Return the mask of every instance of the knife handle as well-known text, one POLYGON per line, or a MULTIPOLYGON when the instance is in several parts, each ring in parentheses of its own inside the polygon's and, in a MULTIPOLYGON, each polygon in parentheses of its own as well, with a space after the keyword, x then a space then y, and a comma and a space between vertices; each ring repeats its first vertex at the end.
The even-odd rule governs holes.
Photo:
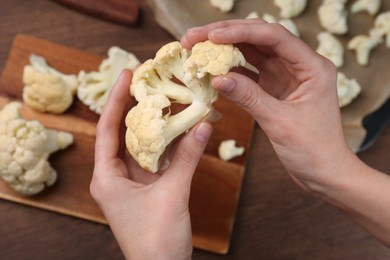
POLYGON ((139 10, 138 4, 133 0, 54 0, 54 1, 71 8, 88 14, 97 17, 113 22, 126 25, 135 25, 137 22, 139 10))

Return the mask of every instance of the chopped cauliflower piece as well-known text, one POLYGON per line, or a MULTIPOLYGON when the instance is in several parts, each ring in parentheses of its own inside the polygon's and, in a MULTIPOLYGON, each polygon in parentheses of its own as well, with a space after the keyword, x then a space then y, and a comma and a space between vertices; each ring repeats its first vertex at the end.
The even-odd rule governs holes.
POLYGON ((253 19, 260 18, 259 14, 255 11, 253 11, 249 13, 246 17, 246 19, 253 19))
POLYGON ((79 84, 77 91, 78 98, 92 110, 98 114, 101 114, 106 103, 110 92, 115 82, 123 69, 127 69, 134 70, 136 66, 140 63, 134 54, 128 52, 115 46, 108 49, 108 58, 103 60, 99 67, 99 71, 94 71, 87 73, 81 70, 78 76, 79 84))
POLYGON ((358 83, 356 79, 348 79, 344 73, 340 72, 338 72, 337 83, 337 89, 340 107, 344 107, 349 104, 358 96, 361 91, 361 87, 359 83, 358 83))
POLYGON ((344 54, 344 48, 340 41, 334 36, 331 33, 327 32, 322 32, 317 35, 317 37, 319 44, 317 51, 318 53, 332 61, 335 65, 338 68, 342 67, 344 62, 343 58, 344 54))
POLYGON ((226 74, 233 66, 245 66, 245 58, 237 48, 229 44, 217 44, 207 41, 195 45, 191 51, 183 48, 179 42, 172 42, 165 45, 157 52, 155 58, 146 61, 135 71, 130 88, 130 92, 139 103, 128 112, 125 122, 127 127, 126 138, 126 145, 129 152, 142 168, 153 173, 165 168, 169 163, 166 157, 168 148, 175 139, 202 120, 214 121, 221 117, 211 104, 218 99, 217 93, 211 86, 212 76, 226 74), (187 105, 183 110, 175 114, 168 112, 172 103, 187 105))
POLYGON ((386 46, 390 48, 390 11, 379 14, 377 17, 376 17, 373 30, 377 31, 380 36, 386 38, 386 46))
POLYGON ((280 16, 284 18, 290 18, 295 17, 299 15, 303 12, 306 7, 307 3, 307 0, 274 0, 274 4, 280 9, 280 16))
POLYGON ((356 51, 356 59, 358 64, 362 66, 367 66, 369 61, 369 57, 372 50, 382 42, 384 42, 382 38, 376 30, 371 30, 369 36, 365 35, 358 35, 354 37, 349 41, 348 45, 348 49, 356 51))
POLYGON ((218 8, 220 11, 225 13, 229 12, 233 9, 235 0, 209 0, 210 4, 214 7, 218 8))
POLYGON ((69 108, 73 102, 73 98, 76 92, 76 89, 78 84, 76 75, 67 75, 60 72, 49 66, 44 58, 37 55, 33 54, 29 56, 30 65, 24 66, 23 73, 23 81, 24 85, 23 92, 23 101, 30 107, 41 112, 62 113, 69 108))
POLYGON ((244 147, 237 147, 236 145, 236 141, 232 139, 227 139, 229 140, 222 141, 220 144, 218 151, 219 155, 222 160, 227 161, 239 156, 241 156, 244 152, 245 151, 244 147))
POLYGON ((345 6, 346 0, 324 0, 318 9, 318 16, 321 26, 325 29, 331 33, 340 35, 344 34, 348 31, 347 18, 347 12, 345 6))
POLYGON ((0 111, 0 176, 14 188, 18 192, 24 195, 33 195, 39 193, 47 186, 53 185, 57 179, 57 173, 50 165, 48 161, 50 154, 66 148, 73 143, 73 136, 69 133, 47 129, 38 121, 29 121, 21 117, 19 113, 21 105, 17 102, 11 102, 3 107, 0 111))
POLYGON ((351 13, 357 13, 365 11, 369 14, 373 16, 374 15, 379 11, 381 4, 381 0, 358 0, 354 2, 351 7, 351 13))
POLYGON ((263 19, 268 22, 271 23, 278 23, 288 30, 297 37, 300 37, 300 34, 294 22, 290 19, 282 19, 278 21, 277 21, 275 17, 267 13, 263 15, 263 19))

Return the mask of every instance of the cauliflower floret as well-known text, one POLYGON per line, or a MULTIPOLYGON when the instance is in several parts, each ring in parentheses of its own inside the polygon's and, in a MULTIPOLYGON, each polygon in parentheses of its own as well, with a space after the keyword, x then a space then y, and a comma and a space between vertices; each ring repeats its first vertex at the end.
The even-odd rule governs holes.
POLYGON ((390 48, 390 11, 386 12, 385 12, 378 15, 375 20, 374 29, 381 37, 386 37, 386 46, 390 48))
POLYGON ((384 42, 382 38, 376 30, 371 30, 369 36, 365 35, 358 35, 354 37, 349 41, 348 45, 348 49, 356 51, 356 59, 358 64, 362 66, 364 66, 368 65, 369 60, 369 56, 372 50, 381 43, 384 42))
POLYGON ((358 13, 364 11, 371 15, 374 15, 379 11, 381 3, 381 0, 358 0, 354 2, 351 7, 351 13, 358 13))
POLYGON ((271 23, 278 23, 284 27, 297 37, 300 37, 300 34, 294 22, 290 19, 282 19, 278 21, 277 21, 275 17, 267 13, 263 15, 263 19, 268 22, 271 23))
POLYGON ((340 41, 338 39, 328 32, 322 32, 317 35, 317 37, 319 44, 317 51, 318 53, 331 60, 335 65, 338 68, 342 67, 342 66, 344 62, 343 58, 344 54, 344 48, 340 41))
POLYGON ((156 172, 168 164, 166 157, 167 151, 173 140, 202 120, 214 121, 219 118, 219 114, 212 105, 218 98, 217 93, 211 86, 212 76, 225 74, 234 66, 245 66, 245 61, 244 57, 239 50, 231 45, 215 44, 207 41, 195 45, 191 51, 183 48, 179 42, 172 42, 165 45, 157 52, 155 58, 144 63, 135 71, 130 88, 130 92, 139 103, 129 111, 126 117, 126 145, 129 152, 141 167, 151 172, 156 172), (170 109, 172 102, 188 106, 174 115, 169 112, 164 112, 170 109))
POLYGON ((301 14, 306 7, 307 3, 307 0, 274 0, 274 4, 280 9, 280 16, 284 18, 290 18, 295 17, 301 14))
POLYGON ((217 8, 222 12, 226 13, 231 11, 232 10, 234 6, 234 1, 236 0, 209 0, 211 5, 216 8, 217 8))
POLYGON ((345 10, 345 6, 346 0, 324 0, 320 7, 318 9, 318 15, 321 26, 325 29, 331 33, 340 35, 344 34, 348 31, 347 18, 347 11, 345 10))
POLYGON ((227 161, 232 159, 238 156, 240 156, 244 153, 245 149, 244 147, 237 147, 236 145, 236 141, 232 139, 227 139, 229 140, 222 141, 220 144, 218 151, 219 155, 222 160, 227 161))
POLYGON ((73 101, 77 86, 77 79, 76 75, 66 75, 52 68, 48 65, 43 57, 33 54, 29 56, 30 65, 25 65, 23 72, 23 81, 24 85, 23 94, 23 101, 30 107, 38 111, 43 112, 62 113, 69 108, 73 101))
POLYGON ((343 107, 349 104, 358 96, 361 91, 361 87, 359 83, 358 83, 356 79, 348 79, 344 73, 340 72, 338 72, 337 83, 337 89, 340 107, 343 107))
POLYGON ((0 176, 12 186, 17 191, 25 195, 33 195, 42 191, 46 186, 50 186, 54 184, 57 178, 57 173, 50 165, 48 161, 50 154, 62 149, 66 148, 73 143, 73 136, 69 133, 54 130, 45 128, 42 124, 37 121, 30 121, 26 120, 20 116, 19 112, 21 105, 16 102, 12 102, 4 106, 0 113, 0 176))
POLYGON ((102 61, 99 67, 99 71, 94 71, 87 73, 81 70, 78 76, 79 84, 77 91, 77 97, 93 111, 99 114, 101 114, 106 103, 112 87, 123 69, 127 69, 134 70, 136 66, 140 63, 134 54, 126 52, 126 51, 114 46, 108 50, 108 58, 102 61))

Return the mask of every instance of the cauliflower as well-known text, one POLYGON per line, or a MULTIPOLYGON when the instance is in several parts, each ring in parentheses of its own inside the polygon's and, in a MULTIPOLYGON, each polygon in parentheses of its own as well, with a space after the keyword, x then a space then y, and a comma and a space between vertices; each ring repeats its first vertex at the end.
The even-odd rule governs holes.
POLYGON ((81 70, 78 76, 79 84, 77 91, 77 97, 93 111, 99 114, 101 114, 106 103, 112 87, 123 69, 127 69, 134 70, 136 66, 140 63, 134 54, 126 52, 126 51, 114 46, 108 50, 108 57, 99 65, 99 71, 94 71, 87 73, 81 70))
POLYGON ((359 65, 364 66, 368 65, 369 57, 370 54, 372 50, 373 49, 380 44, 383 40, 379 33, 375 30, 371 30, 369 36, 365 35, 358 35, 352 38, 348 43, 348 49, 357 51, 356 52, 356 58, 357 62, 359 65))
POLYGON ((338 68, 342 67, 342 66, 344 62, 343 58, 344 54, 344 48, 340 41, 334 36, 328 32, 322 32, 317 35, 317 37, 319 44, 317 51, 318 53, 331 60, 335 65, 338 68))
POLYGON ((17 102, 12 102, 4 106, 0 113, 0 176, 14 188, 18 192, 24 195, 33 195, 39 193, 47 186, 53 185, 57 179, 57 172, 49 165, 48 158, 50 154, 67 147, 73 142, 73 136, 68 133, 45 128, 42 124, 37 121, 30 121, 26 120, 20 116, 19 112, 21 105, 17 102))
POLYGON ((38 111, 43 112, 62 113, 69 108, 73 101, 76 90, 78 84, 76 75, 66 75, 52 68, 48 65, 43 57, 33 54, 29 56, 30 65, 25 65, 23 72, 23 81, 24 85, 23 92, 23 101, 30 107, 38 111))
POLYGON ((390 11, 379 14, 377 17, 376 17, 374 25, 374 30, 382 37, 386 37, 386 46, 390 48, 390 11))
POLYGON ((212 105, 218 98, 217 93, 210 85, 212 76, 226 74, 233 66, 245 66, 245 59, 241 52, 232 45, 224 44, 217 44, 207 41, 196 44, 191 51, 183 48, 179 42, 172 42, 165 45, 157 52, 155 58, 146 61, 135 71, 130 88, 130 92, 139 103, 129 111, 126 117, 126 145, 129 152, 141 167, 153 173, 165 167, 169 163, 165 156, 172 141, 202 120, 214 121, 219 118, 219 114, 212 105), (170 110, 172 102, 188 106, 176 114, 171 114, 170 110))
POLYGON ((275 17, 267 13, 263 15, 263 19, 266 21, 270 23, 279 23, 297 37, 300 37, 300 34, 294 22, 290 19, 282 19, 278 21, 277 21, 275 17))
POLYGON ((371 15, 374 15, 379 11, 381 3, 381 0, 358 0, 354 2, 351 7, 351 13, 356 13, 364 11, 371 15))
POLYGON ((361 91, 361 87, 359 83, 354 79, 348 79, 344 73, 340 72, 338 72, 337 83, 337 89, 340 107, 343 107, 349 104, 358 96, 361 91))
POLYGON ((306 7, 307 3, 307 0, 274 0, 274 4, 280 9, 280 16, 284 18, 290 18, 295 17, 301 14, 306 7))
POLYGON ((236 145, 236 141, 232 139, 227 139, 229 140, 222 141, 219 147, 218 151, 219 155, 222 160, 227 161, 232 159, 243 154, 245 150, 244 147, 237 147, 236 145))
POLYGON ((321 26, 332 34, 336 34, 340 35, 344 34, 348 31, 347 18, 347 13, 345 9, 345 4, 347 0, 324 0, 318 9, 318 15, 321 26))
POLYGON ((214 7, 218 8, 220 11, 225 13, 229 12, 233 9, 235 0, 209 0, 211 5, 214 7))

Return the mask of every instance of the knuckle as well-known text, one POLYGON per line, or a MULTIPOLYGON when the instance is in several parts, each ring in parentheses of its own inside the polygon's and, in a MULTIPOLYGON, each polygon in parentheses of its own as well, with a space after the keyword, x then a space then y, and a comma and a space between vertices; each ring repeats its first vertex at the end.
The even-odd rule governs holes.
POLYGON ((195 153, 190 149, 183 149, 178 155, 180 160, 186 164, 191 165, 197 164, 198 159, 195 153))
POLYGON ((242 107, 243 109, 248 110, 252 110, 255 108, 259 101, 259 97, 260 99, 258 92, 251 90, 253 91, 245 91, 242 95, 237 101, 238 105, 242 107))

